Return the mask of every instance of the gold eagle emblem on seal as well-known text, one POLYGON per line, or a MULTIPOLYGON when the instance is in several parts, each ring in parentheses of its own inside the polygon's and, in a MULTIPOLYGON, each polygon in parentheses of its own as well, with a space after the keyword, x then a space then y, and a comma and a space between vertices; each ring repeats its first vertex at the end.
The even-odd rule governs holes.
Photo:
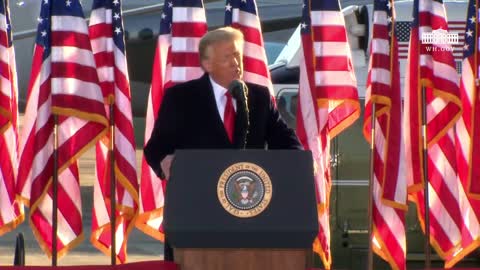
POLYGON ((255 164, 247 162, 240 162, 229 166, 220 176, 217 186, 217 193, 221 206, 229 213, 240 218, 248 218, 256 216, 262 213, 268 206, 272 197, 272 184, 269 176, 263 168, 255 164))

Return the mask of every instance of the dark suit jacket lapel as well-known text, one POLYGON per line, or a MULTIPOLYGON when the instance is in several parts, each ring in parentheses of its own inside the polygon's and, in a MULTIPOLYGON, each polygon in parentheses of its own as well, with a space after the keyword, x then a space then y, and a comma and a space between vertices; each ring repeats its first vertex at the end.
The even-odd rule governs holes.
MULTIPOLYGON (((209 76, 206 72, 200 79, 202 86, 200 87, 206 91, 206 95, 207 101, 205 102, 207 111, 206 115, 213 117, 212 121, 216 134, 222 134, 222 139, 226 145, 231 145, 231 143, 226 132, 223 122, 221 118, 218 110, 212 85, 209 78, 209 76)), ((203 121, 211 121, 210 119, 206 119, 203 121)))

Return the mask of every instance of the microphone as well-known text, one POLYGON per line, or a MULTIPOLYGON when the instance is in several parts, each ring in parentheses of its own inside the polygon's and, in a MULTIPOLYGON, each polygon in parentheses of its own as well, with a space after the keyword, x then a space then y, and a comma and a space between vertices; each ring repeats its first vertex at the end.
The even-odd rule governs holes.
POLYGON ((236 79, 231 82, 228 88, 228 90, 232 96, 233 97, 238 101, 238 100, 242 101, 242 102, 247 100, 247 91, 248 91, 247 87, 243 81, 236 79))
POLYGON ((234 140, 236 147, 242 149, 246 148, 247 141, 247 137, 249 126, 249 120, 248 97, 248 87, 243 81, 239 80, 233 80, 230 84, 228 88, 229 92, 236 101, 236 105, 237 110, 236 114, 234 136, 234 140))

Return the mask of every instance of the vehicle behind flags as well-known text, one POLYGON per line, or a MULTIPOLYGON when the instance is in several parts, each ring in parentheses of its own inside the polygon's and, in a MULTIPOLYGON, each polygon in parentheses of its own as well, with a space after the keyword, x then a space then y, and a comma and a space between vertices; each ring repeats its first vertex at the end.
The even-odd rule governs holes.
POLYGON ((303 56, 300 61, 299 103, 297 116, 297 133, 305 149, 312 150, 315 166, 315 174, 319 228, 319 233, 313 245, 314 251, 318 253, 326 269, 330 269, 331 262, 329 214, 329 199, 331 187, 330 164, 330 140, 349 126, 359 117, 360 109, 350 49, 347 38, 344 19, 340 9, 339 1, 314 1, 304 0, 301 28, 303 56))
POLYGON ((225 26, 231 26, 238 29, 243 33, 245 41, 243 51, 243 60, 244 70, 243 79, 247 82, 265 86, 265 87, 269 88, 271 95, 274 96, 273 89, 268 68, 261 27, 257 6, 255 0, 227 0, 225 10, 225 26))
POLYGON ((108 122, 106 118, 102 93, 99 84, 87 27, 79 0, 50 0, 42 1, 31 72, 24 123, 20 145, 20 160, 17 189, 25 200, 30 203, 30 220, 33 231, 43 250, 50 256, 52 252, 52 191, 54 132, 54 114, 58 116, 58 233, 57 239, 58 257, 62 256, 71 248, 79 243, 83 237, 81 203, 77 161, 78 157, 106 133, 108 122))
POLYGON ((12 230, 24 220, 24 213, 23 204, 20 200, 16 200, 16 180, 18 165, 18 124, 17 97, 18 93, 17 86, 17 79, 14 48, 12 42, 11 24, 10 21, 8 0, 0 0, 0 105, 0 148, 2 151, 0 161, 0 236, 12 230))
POLYGON ((133 221, 138 209, 138 187, 136 171, 136 157, 131 104, 131 97, 125 52, 124 30, 120 0, 94 0, 90 20, 89 30, 92 47, 97 67, 97 71, 104 97, 107 103, 106 109, 108 117, 113 117, 114 139, 114 151, 116 191, 114 195, 110 194, 111 174, 111 163, 109 150, 111 142, 111 131, 96 144, 96 180, 94 186, 94 200, 91 243, 109 256, 111 252, 111 214, 110 202, 115 195, 116 203, 116 223, 115 228, 117 261, 123 263, 127 261, 127 245, 128 235, 133 227, 133 221), (113 116, 110 113, 110 106, 113 106, 113 116))
POLYGON ((367 85, 363 131, 365 138, 370 144, 374 143, 374 153, 369 162, 373 162, 374 170, 371 181, 373 185, 372 209, 371 209, 373 225, 372 246, 373 251, 389 263, 392 269, 406 270, 406 252, 405 213, 408 209, 407 202, 407 183, 404 173, 404 153, 401 126, 402 116, 398 48, 396 36, 394 32, 395 12, 392 0, 375 0, 373 18, 373 34, 370 49, 370 61, 367 85), (374 142, 371 141, 372 116, 375 122, 374 142), (372 112, 372 104, 375 104, 375 113, 372 112))
POLYGON ((468 233, 467 228, 470 221, 464 217, 464 213, 473 212, 456 172, 455 147, 453 126, 462 113, 461 101, 459 97, 458 77, 450 45, 437 42, 427 39, 430 34, 447 35, 448 27, 444 7, 442 1, 424 0, 415 0, 414 5, 405 88, 405 113, 404 122, 406 153, 409 198, 417 204, 418 216, 423 229, 425 230, 425 207, 430 207, 430 243, 445 261, 445 266, 450 267, 457 262, 462 254, 462 233, 468 233), (422 149, 422 137, 421 122, 423 105, 427 114, 426 133, 427 157, 424 156, 422 149), (424 193, 423 188, 426 182, 428 185, 430 206, 424 205, 424 193), (428 169, 428 179, 424 179, 424 171, 423 162, 426 158, 428 169), (422 90, 425 96, 426 104, 422 105, 422 90))
MULTIPOLYGON (((198 52, 198 43, 207 30, 206 18, 202 0, 172 0, 165 2, 161 16, 160 29, 152 72, 152 83, 148 100, 146 121, 145 138, 144 143, 148 142, 159 111, 165 89, 177 83, 198 78, 203 74, 200 64, 198 52)), ((136 226, 145 233, 159 240, 164 241, 163 223, 163 214, 165 182, 160 180, 146 162, 145 158, 142 158, 142 168, 140 190, 140 208, 136 226)))
POLYGON ((458 177, 462 183, 474 212, 475 213, 462 211, 467 227, 462 235, 462 252, 458 255, 459 260, 480 246, 480 226, 479 222, 480 212, 480 186, 479 182, 480 172, 479 160, 480 142, 480 103, 478 90, 478 86, 479 42, 478 30, 479 24, 477 16, 479 8, 477 0, 470 0, 469 2, 465 33, 465 41, 463 53, 462 71, 460 85, 460 94, 463 110, 462 115, 456 124, 456 142, 457 164, 458 177))

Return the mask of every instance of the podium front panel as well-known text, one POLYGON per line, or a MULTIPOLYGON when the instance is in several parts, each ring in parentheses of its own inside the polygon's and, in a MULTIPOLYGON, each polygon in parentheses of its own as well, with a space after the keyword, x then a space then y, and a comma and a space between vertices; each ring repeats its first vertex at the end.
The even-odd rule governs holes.
MULTIPOLYGON (((173 246, 180 248, 310 248, 318 231, 318 225, 311 151, 291 150, 180 150, 175 153, 175 159, 172 165, 172 171, 171 178, 167 184, 167 191, 165 207, 165 229, 168 237, 173 246), (271 197, 268 205, 257 215, 245 218, 239 217, 230 213, 222 206, 217 190, 221 177, 232 172, 225 172, 233 164, 253 163, 262 169, 268 176, 271 182, 271 197)), ((238 185, 229 188, 244 189, 248 193, 245 186, 238 185)))

